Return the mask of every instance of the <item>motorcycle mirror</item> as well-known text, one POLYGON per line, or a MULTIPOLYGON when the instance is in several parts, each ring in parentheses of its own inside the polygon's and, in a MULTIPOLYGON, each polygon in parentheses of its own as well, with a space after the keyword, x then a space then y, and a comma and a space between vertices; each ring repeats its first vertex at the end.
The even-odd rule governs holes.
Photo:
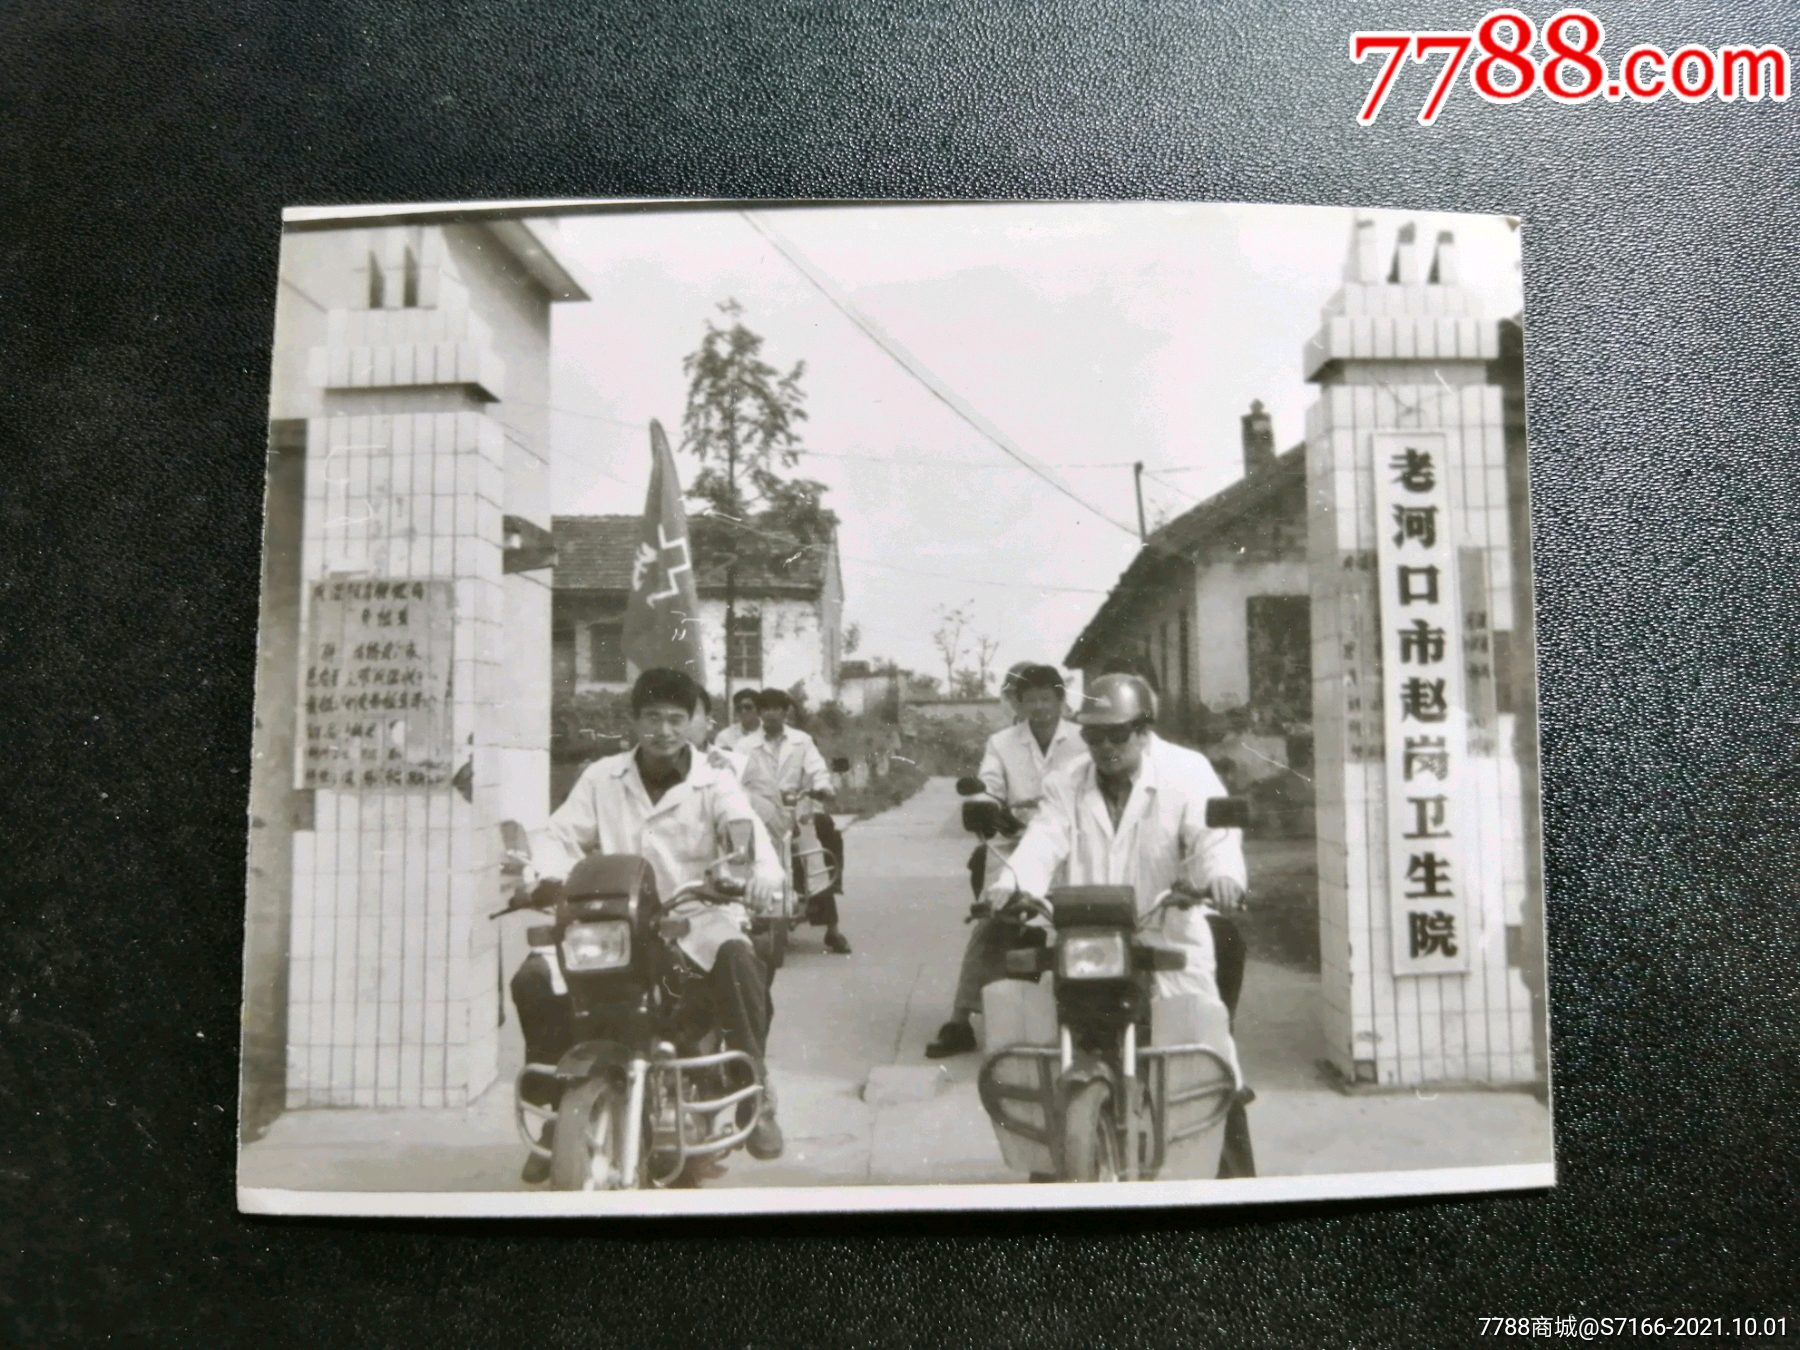
POLYGON ((962 796, 969 796, 982 794, 986 791, 985 786, 979 778, 972 776, 965 776, 957 779, 955 785, 957 793, 962 796))
POLYGON ((840 774, 849 772, 852 764, 848 758, 839 756, 831 760, 829 766, 832 772, 840 774))
POLYGON ((1207 828, 1249 830, 1251 816, 1249 802, 1242 797, 1215 797, 1206 801, 1205 822, 1207 828))

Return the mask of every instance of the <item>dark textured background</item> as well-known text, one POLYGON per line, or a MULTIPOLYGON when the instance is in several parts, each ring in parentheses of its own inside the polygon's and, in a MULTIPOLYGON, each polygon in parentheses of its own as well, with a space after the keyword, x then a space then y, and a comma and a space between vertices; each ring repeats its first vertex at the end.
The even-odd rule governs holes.
MULTIPOLYGON (((1345 58, 1349 31, 1375 27, 1471 28, 1488 6, 1017 2, 947 5, 489 3, 123 4, 17 0, 0 14, 0 402, 4 689, 0 781, 0 1341, 22 1345, 116 1334, 128 1342, 570 1341, 1165 1343, 1454 1342, 1475 1338, 1479 1313, 1785 1313, 1796 1332, 1797 782, 1800 501, 1796 233, 1800 228, 1800 105, 1488 106, 1461 86, 1437 129, 1414 124, 1420 68, 1373 131, 1353 123, 1370 76, 1345 58), (245 1220, 233 1212, 234 1080, 265 401, 280 208, 283 204, 606 194, 1213 198, 1517 212, 1525 238, 1560 1189, 1532 1196, 1113 1217, 709 1221, 641 1226, 390 1224, 245 1220)), ((1792 4, 1664 5, 1594 0, 1615 58, 1632 41, 1779 41, 1800 56, 1800 17, 1792 4)))

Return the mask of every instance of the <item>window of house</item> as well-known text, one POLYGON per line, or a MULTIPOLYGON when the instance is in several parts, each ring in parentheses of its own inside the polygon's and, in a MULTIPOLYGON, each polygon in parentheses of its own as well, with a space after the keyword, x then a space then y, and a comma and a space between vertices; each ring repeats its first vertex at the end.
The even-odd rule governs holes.
POLYGON ((1258 720, 1285 723, 1311 721, 1311 668, 1310 599, 1305 596, 1255 596, 1247 599, 1246 624, 1249 703, 1258 720))
POLYGON ((627 680, 627 666, 623 643, 622 625, 616 624, 594 624, 589 627, 589 679, 597 682, 622 683, 627 680))
POLYGON ((729 636, 728 663, 728 676, 735 680, 745 680, 760 683, 764 679, 761 614, 738 614, 734 617, 729 636))

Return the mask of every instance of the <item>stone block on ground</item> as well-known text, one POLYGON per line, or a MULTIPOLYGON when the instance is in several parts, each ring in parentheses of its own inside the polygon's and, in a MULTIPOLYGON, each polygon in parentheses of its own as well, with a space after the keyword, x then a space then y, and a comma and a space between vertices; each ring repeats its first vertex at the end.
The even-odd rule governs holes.
POLYGON ((876 1106, 925 1101, 935 1098, 949 1080, 943 1066, 891 1065, 872 1068, 861 1093, 865 1103, 876 1106))

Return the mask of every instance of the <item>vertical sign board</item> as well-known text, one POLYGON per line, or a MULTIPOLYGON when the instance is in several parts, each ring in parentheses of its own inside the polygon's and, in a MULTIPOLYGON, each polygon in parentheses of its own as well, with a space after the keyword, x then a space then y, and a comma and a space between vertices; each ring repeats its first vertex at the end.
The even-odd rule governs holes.
POLYGON ((299 759, 299 787, 348 791, 430 788, 448 784, 452 775, 451 678, 453 581, 446 580, 358 578, 327 578, 313 583, 307 601, 308 639, 302 685, 302 749, 299 759))
POLYGON ((1468 971, 1470 962, 1465 843, 1459 806, 1467 756, 1461 601, 1450 490, 1449 438, 1440 432, 1377 432, 1371 434, 1375 508, 1387 792, 1389 887, 1396 976, 1451 974, 1468 971))

